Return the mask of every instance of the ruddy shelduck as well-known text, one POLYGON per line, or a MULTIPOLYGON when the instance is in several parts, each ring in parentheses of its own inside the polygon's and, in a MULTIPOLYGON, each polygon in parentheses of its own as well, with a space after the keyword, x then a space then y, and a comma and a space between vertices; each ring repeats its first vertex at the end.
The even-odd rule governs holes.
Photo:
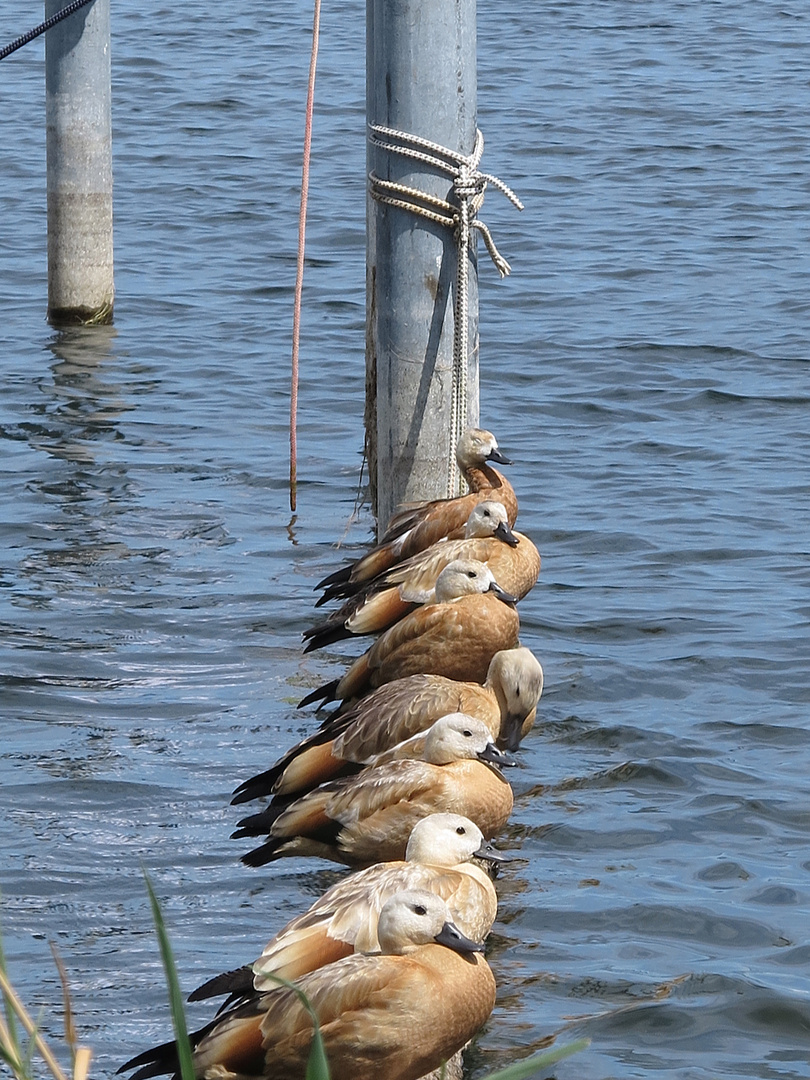
MULTIPOLYGON (((416 1080, 440 1066, 467 1043, 489 1017, 495 1002, 495 978, 481 954, 484 946, 467 938, 452 922, 446 903, 434 893, 415 890, 397 893, 384 903, 378 919, 379 952, 353 954, 303 976, 297 987, 306 997, 309 1009, 295 988, 277 987, 256 995, 255 999, 226 1012, 192 1036, 194 1074, 203 1080, 235 1075, 263 1080, 304 1080, 313 1036, 312 1010, 317 1018, 331 1074, 336 1080, 361 1077, 365 1080, 416 1080)), ((178 1069, 178 1055, 174 1042, 131 1059, 121 1070, 139 1068, 131 1080, 141 1080, 178 1069)))
POLYGON ((438 812, 458 813, 471 819, 489 839, 506 823, 513 804, 512 789, 496 766, 514 762, 495 746, 484 722, 457 712, 438 719, 424 736, 422 760, 394 760, 323 785, 291 802, 273 802, 261 812, 241 820, 232 838, 267 835, 267 841, 241 858, 247 865, 258 866, 288 855, 313 855, 356 866, 403 859, 412 828, 423 816, 438 812))
POLYGON ((303 633, 307 652, 349 637, 382 632, 410 612, 416 605, 434 602, 437 575, 455 559, 471 559, 487 564, 499 585, 519 600, 536 584, 542 562, 536 547, 529 538, 509 527, 505 506, 487 499, 472 510, 466 526, 464 539, 441 541, 376 578, 345 603, 341 609, 326 620, 303 633))
POLYGON ((476 941, 484 941, 497 914, 497 896, 489 873, 474 859, 495 866, 504 860, 470 819, 454 814, 432 814, 416 822, 408 841, 404 861, 377 863, 336 883, 303 914, 293 918, 271 939, 256 962, 212 978, 188 997, 191 1002, 229 993, 228 1006, 259 991, 273 988, 269 975, 295 980, 315 969, 357 951, 366 952, 378 950, 377 921, 384 902, 398 891, 417 888, 434 892, 447 902, 454 922, 465 935, 476 941))
POLYGON ((291 749, 270 768, 238 786, 231 803, 238 804, 269 795, 296 796, 339 776, 352 774, 374 762, 376 756, 427 728, 450 711, 461 711, 485 722, 498 746, 514 752, 533 725, 543 686, 543 668, 531 651, 524 646, 496 653, 489 666, 484 684, 460 682, 437 675, 413 675, 387 683, 344 710, 330 716, 319 730, 291 749))
POLYGON ((462 681, 483 682, 494 653, 518 646, 519 621, 514 597, 501 589, 487 565, 473 560, 455 560, 443 569, 437 579, 435 589, 436 603, 420 606, 384 632, 366 652, 354 662, 342 678, 319 688, 301 700, 299 707, 315 702, 359 697, 384 683, 416 673, 431 673, 462 681))
POLYGON ((361 558, 319 582, 315 589, 326 589, 318 603, 353 594, 360 585, 444 538, 461 538, 471 511, 478 503, 487 499, 502 502, 506 509, 509 524, 513 526, 517 517, 518 503, 509 481, 489 463, 512 464, 500 452, 494 435, 482 429, 471 428, 463 433, 457 445, 456 460, 470 490, 468 494, 450 499, 444 499, 407 505, 394 515, 378 545, 361 558))

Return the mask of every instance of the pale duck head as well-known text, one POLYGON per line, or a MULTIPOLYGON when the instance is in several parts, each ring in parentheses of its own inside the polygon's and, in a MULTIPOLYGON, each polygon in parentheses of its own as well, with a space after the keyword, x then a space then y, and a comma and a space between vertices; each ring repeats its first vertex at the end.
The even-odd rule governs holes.
POLYGON ((486 564, 473 560, 464 560, 460 559, 451 561, 436 578, 435 595, 436 603, 447 603, 468 595, 483 594, 490 591, 508 604, 515 604, 517 599, 501 588, 497 583, 492 573, 486 564))
POLYGON ((429 815, 417 822, 412 831, 407 845, 405 857, 407 861, 429 866, 452 867, 469 861, 474 857, 496 865, 504 861, 506 857, 496 850, 485 839, 481 831, 473 821, 461 815, 449 813, 437 813, 429 815))
POLYGON ((486 462, 491 461, 505 465, 511 464, 510 460, 500 453, 495 436, 487 430, 478 428, 468 428, 462 434, 458 441, 456 449, 456 458, 459 468, 463 471, 472 467, 479 467, 486 462))
POLYGON ((516 750, 519 744, 522 725, 527 716, 537 706, 543 690, 544 678, 542 666, 531 651, 524 646, 496 653, 489 665, 486 683, 496 694, 502 714, 501 740, 511 752, 516 750))
POLYGON ((476 943, 462 935, 452 922, 451 914, 445 901, 435 894, 424 890, 408 890, 397 893, 386 901, 380 912, 377 929, 380 948, 383 953, 401 955, 412 951, 421 946, 433 943, 443 944, 459 952, 483 952, 484 946, 476 943))
POLYGON ((509 757, 495 747, 490 730, 480 719, 458 712, 442 716, 426 731, 424 745, 424 761, 436 765, 447 765, 457 761, 476 759, 503 765, 515 763, 509 757))
POLYGON ((465 528, 465 539, 489 538, 495 537, 512 546, 517 546, 519 540, 514 534, 509 524, 505 507, 502 503, 491 500, 486 500, 477 504, 469 515, 465 528))

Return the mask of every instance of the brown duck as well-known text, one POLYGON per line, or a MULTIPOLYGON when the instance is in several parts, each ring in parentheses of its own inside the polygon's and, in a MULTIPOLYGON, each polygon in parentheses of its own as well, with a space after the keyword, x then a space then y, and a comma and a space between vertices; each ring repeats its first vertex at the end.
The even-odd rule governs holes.
POLYGON ((356 698, 385 683, 416 673, 432 673, 463 681, 484 682, 490 662, 495 653, 518 645, 519 619, 515 606, 515 597, 501 589, 487 565, 471 560, 456 560, 444 568, 437 578, 435 590, 436 602, 418 607, 386 631, 350 668, 342 678, 317 689, 301 700, 299 707, 315 702, 356 698))
POLYGON ((404 861, 381 862, 347 876, 329 888, 306 912, 293 918, 271 939, 256 962, 212 978, 189 995, 190 1002, 228 994, 225 1008, 274 986, 270 975, 292 980, 354 952, 378 951, 377 925, 380 911, 387 898, 404 889, 427 889, 447 901, 455 925, 472 940, 483 941, 491 929, 497 910, 497 895, 490 875, 477 861, 497 865, 505 858, 484 840, 483 834, 471 820, 457 814, 441 813, 426 816, 416 823, 408 841, 404 861))
POLYGON ((502 502, 506 509, 510 526, 514 525, 518 510, 517 499, 509 481, 489 463, 512 464, 500 453, 495 436, 482 429, 467 429, 459 439, 455 458, 470 489, 468 494, 456 498, 409 504, 401 509, 391 518, 386 531, 376 547, 356 561, 322 580, 315 589, 326 589, 318 604, 335 598, 353 595, 362 585, 398 563, 425 549, 445 537, 462 538, 471 511, 478 503, 487 499, 502 502))
POLYGON ((321 786, 285 806, 271 803, 264 811, 241 820, 233 838, 268 835, 268 841, 241 858, 248 865, 257 866, 291 855, 316 856, 355 866, 403 859, 414 823, 428 814, 440 812, 458 813, 471 819, 488 839, 506 823, 514 801, 510 786, 493 763, 513 764, 512 760, 494 746, 488 728, 481 721, 458 712, 439 719, 424 736, 423 760, 394 760, 321 786))
POLYGON ((341 609, 324 622, 303 632, 307 652, 353 636, 380 633, 414 609, 416 605, 434 602, 437 575, 455 559, 472 559, 487 564, 499 585, 520 600, 536 584, 542 562, 536 547, 528 537, 510 528, 504 504, 485 499, 472 510, 465 527, 465 538, 458 540, 442 540, 376 578, 346 602, 341 609))
MULTIPOLYGON (((356 1077, 368 1080, 417 1080, 449 1059, 474 1035, 490 1015, 495 1001, 495 980, 481 953, 484 947, 466 937, 452 923, 446 902, 431 892, 413 890, 395 894, 383 905, 378 922, 379 952, 353 954, 303 976, 297 990, 278 986, 216 1017, 211 1023, 191 1036, 194 1072, 197 1077, 249 1076, 258 1080, 304 1080, 313 1036, 312 1014, 301 1000, 300 990, 317 1018, 332 1077, 356 1077)), ((119 1071, 137 1068, 131 1080, 143 1080, 164 1073, 180 1073, 176 1044, 169 1043, 131 1059, 119 1071)))
POLYGON ((484 684, 460 682, 437 675, 415 674, 383 685, 345 710, 329 718, 320 729, 294 747, 269 769, 243 783, 236 789, 232 803, 237 804, 270 795, 282 797, 298 796, 326 781, 357 772, 374 761, 376 756, 427 728, 450 711, 460 711, 484 721, 497 745, 513 752, 532 726, 543 687, 543 668, 528 648, 520 647, 496 653, 489 666, 484 684))

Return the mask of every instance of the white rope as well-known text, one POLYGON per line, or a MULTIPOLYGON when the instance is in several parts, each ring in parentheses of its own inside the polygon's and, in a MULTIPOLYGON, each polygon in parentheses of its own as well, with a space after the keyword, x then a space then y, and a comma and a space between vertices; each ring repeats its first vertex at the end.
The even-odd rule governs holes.
POLYGON ((468 320, 469 316, 469 260, 473 228, 481 234, 488 252, 501 277, 508 275, 512 269, 497 249, 488 228, 477 216, 483 202, 486 188, 489 183, 509 198, 519 210, 524 206, 508 185, 496 177, 478 170, 485 143, 482 133, 477 129, 472 154, 464 155, 418 136, 378 125, 370 125, 368 138, 371 145, 407 157, 438 170, 451 177, 456 205, 408 186, 382 179, 373 172, 369 174, 370 195, 378 202, 410 211, 453 230, 458 246, 454 315, 453 366, 451 398, 451 440, 447 487, 448 498, 460 492, 460 478, 455 456, 458 441, 467 423, 467 375, 469 352, 468 320))

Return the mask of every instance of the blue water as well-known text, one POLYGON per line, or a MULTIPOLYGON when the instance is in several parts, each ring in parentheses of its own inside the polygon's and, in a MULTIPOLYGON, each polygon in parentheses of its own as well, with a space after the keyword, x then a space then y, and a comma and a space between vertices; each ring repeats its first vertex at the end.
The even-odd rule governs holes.
MULTIPOLYGON (((488 142, 483 166, 512 184, 527 206, 521 215, 498 196, 482 212, 515 273, 503 283, 481 257, 481 415, 515 463, 510 474, 521 501, 520 526, 543 552, 541 583, 520 605, 522 638, 545 664, 546 692, 516 780, 516 810, 499 843, 519 857, 500 878, 500 913, 488 952, 499 986, 498 1004, 467 1065, 475 1078, 544 1044, 588 1035, 591 1048, 554 1068, 558 1079, 810 1077, 810 834, 809 305, 808 56, 810 18, 801 5, 573 1, 564 5, 479 5, 479 121, 488 142)), ((239 865, 230 791, 314 726, 294 705, 303 691, 340 672, 348 649, 302 657, 299 634, 314 618, 312 585, 370 538, 373 521, 365 508, 350 525, 360 486, 364 376, 364 7, 351 0, 323 13, 303 321, 298 513, 288 507, 288 383, 300 163, 311 19, 310 5, 113 8, 116 290, 115 328, 57 334, 46 325, 43 47, 41 40, 0 64, 2 315, 0 405, 1 906, 5 950, 16 986, 57 1038, 62 994, 46 941, 55 941, 69 972, 80 1037, 95 1049, 93 1076, 110 1076, 126 1057, 170 1035, 164 985, 142 877, 146 867, 164 905, 184 988, 253 957, 276 928, 342 873, 326 864, 293 860, 255 872, 239 865)), ((41 15, 8 9, 0 17, 0 41, 11 40, 41 15)))

